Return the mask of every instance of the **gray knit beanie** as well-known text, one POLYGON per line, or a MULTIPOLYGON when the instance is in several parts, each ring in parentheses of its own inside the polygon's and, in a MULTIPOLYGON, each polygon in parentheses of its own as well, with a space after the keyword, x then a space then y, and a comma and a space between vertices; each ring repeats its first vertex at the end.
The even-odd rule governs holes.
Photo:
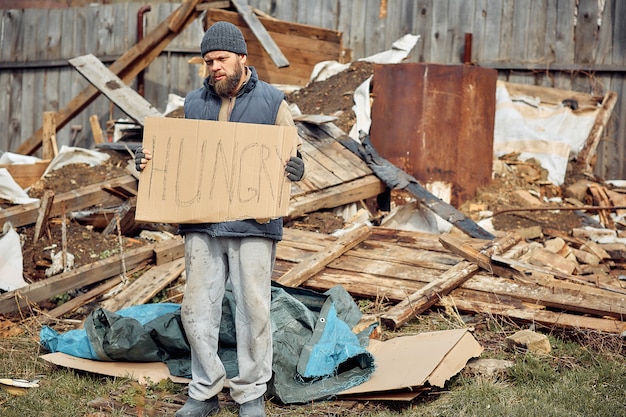
POLYGON ((219 50, 232 52, 238 54, 242 54, 247 55, 247 47, 242 32, 234 25, 232 23, 220 21, 213 24, 205 33, 201 42, 201 53, 203 57, 207 52, 219 50))

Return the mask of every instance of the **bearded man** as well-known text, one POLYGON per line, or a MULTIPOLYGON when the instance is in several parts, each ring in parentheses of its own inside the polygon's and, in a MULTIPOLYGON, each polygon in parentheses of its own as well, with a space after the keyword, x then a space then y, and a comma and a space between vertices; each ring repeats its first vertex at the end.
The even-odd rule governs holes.
MULTIPOLYGON (((185 236, 186 286, 181 309, 181 318, 191 350, 192 379, 188 391, 189 398, 183 407, 176 413, 176 417, 204 417, 218 413, 220 409, 217 395, 225 387, 226 371, 218 355, 219 332, 222 313, 222 303, 227 283, 231 285, 236 305, 235 322, 237 346, 238 375, 229 380, 230 395, 239 406, 239 417, 265 417, 264 395, 272 373, 272 344, 270 320, 271 280, 277 242, 282 239, 283 223, 282 218, 272 219, 249 219, 217 223, 181 224, 178 229, 185 236)), ((201 42, 201 53, 210 73, 202 87, 191 92, 185 97, 184 110, 185 118, 289 126, 294 124, 284 93, 259 79, 255 68, 246 65, 248 55, 246 43, 240 30, 229 22, 217 22, 206 31, 201 42)), ((285 163, 285 175, 292 181, 300 181, 304 174, 304 163, 299 152, 285 163)), ((151 151, 140 148, 135 155, 136 168, 141 171, 152 156, 151 151)))

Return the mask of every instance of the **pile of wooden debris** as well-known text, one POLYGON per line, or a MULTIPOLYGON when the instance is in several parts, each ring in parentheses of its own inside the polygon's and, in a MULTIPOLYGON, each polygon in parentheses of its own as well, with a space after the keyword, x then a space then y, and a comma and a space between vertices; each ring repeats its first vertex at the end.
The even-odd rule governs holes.
MULTIPOLYGON (((323 83, 311 83, 290 98, 309 113, 319 108, 321 114, 309 114, 296 118, 307 167, 306 179, 292 187, 292 195, 285 238, 279 245, 275 281, 322 290, 341 284, 355 297, 387 300, 389 309, 380 319, 393 329, 434 305, 454 305, 458 310, 499 315, 553 327, 589 329, 618 334, 625 332, 626 293, 623 269, 626 246, 621 239, 623 191, 590 176, 558 187, 546 180, 541 168, 510 155, 496 160, 493 182, 458 210, 427 192, 417 181, 378 156, 370 154, 343 132, 353 120, 351 100, 338 99, 355 90, 372 70, 372 65, 355 64, 323 83), (429 209, 452 224, 451 232, 441 233, 383 228, 380 221, 391 214, 376 207, 376 198, 393 187, 380 174, 381 163, 409 186, 391 191, 392 209, 409 203, 429 209), (341 208, 345 224, 339 237, 313 226, 296 227, 313 213, 325 213, 333 217, 341 208), (332 91, 322 92, 324 85, 333 85, 332 91), (342 129, 332 123, 341 118, 342 129)), ((74 182, 72 190, 49 184, 39 187, 41 202, 6 207, 0 213, 0 222, 20 229, 31 250, 25 259, 27 286, 0 294, 0 313, 9 315, 30 306, 52 317, 62 317, 95 300, 112 309, 149 301, 183 274, 181 238, 174 236, 174 226, 137 224, 133 218, 137 188, 136 173, 124 170, 129 146, 104 146, 105 152, 118 153, 116 169, 92 176, 94 168, 58 176, 62 179, 93 179, 89 184, 74 182), (78 254, 74 267, 45 278, 41 272, 52 264, 50 248, 78 254), (55 297, 72 299, 58 307, 46 303, 55 297), (164 231, 157 239, 138 232, 164 231), (118 287, 117 295, 101 299, 112 287, 118 287)), ((153 114, 155 109, 112 72, 88 55, 72 61, 76 69, 104 94, 138 122, 153 114), (116 79, 115 88, 103 79, 116 79)), ((589 161, 611 108, 604 101, 585 152, 585 161, 589 161)), ((35 178, 42 173, 41 163, 10 170, 23 185, 28 181, 27 168, 35 178)), ((242 17, 219 10, 209 10, 221 19, 228 18, 239 24, 242 17)), ((340 36, 330 37, 340 47, 333 50, 338 59, 345 59, 340 36)), ((274 31, 289 31, 289 24, 264 22, 274 31)), ((183 26, 198 15, 185 9, 183 26)))

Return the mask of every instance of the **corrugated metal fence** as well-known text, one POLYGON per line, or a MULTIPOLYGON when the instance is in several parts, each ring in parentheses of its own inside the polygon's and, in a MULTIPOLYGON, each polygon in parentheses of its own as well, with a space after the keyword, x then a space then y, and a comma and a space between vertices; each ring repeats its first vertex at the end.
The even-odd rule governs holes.
MULTIPOLYGON (((408 33, 419 34, 421 38, 407 61, 460 65, 471 49, 471 63, 498 69, 500 79, 602 95, 609 91, 617 92, 619 98, 597 152, 596 173, 606 179, 626 178, 626 98, 625 91, 626 57, 626 2, 619 0, 430 0, 249 0, 250 6, 279 19, 342 31, 345 45, 356 59, 390 48, 393 42, 408 33)), ((109 64, 135 44, 138 36, 138 11, 145 3, 121 2, 77 8, 1 10, 0 35, 0 150, 13 151, 42 126, 43 112, 60 110, 87 85, 87 81, 67 64, 67 59, 90 53, 109 64)), ((145 98, 164 112, 169 94, 183 95, 201 84, 197 67, 186 62, 197 53, 203 25, 199 19, 178 37, 144 73, 145 98)), ((57 134, 58 145, 76 143, 90 147, 89 115, 96 114, 103 123, 125 116, 101 96, 57 134), (71 125, 80 125, 84 128, 73 142, 71 135, 71 125)), ((145 34, 176 9, 178 4, 152 2, 151 10, 145 14, 145 34)))

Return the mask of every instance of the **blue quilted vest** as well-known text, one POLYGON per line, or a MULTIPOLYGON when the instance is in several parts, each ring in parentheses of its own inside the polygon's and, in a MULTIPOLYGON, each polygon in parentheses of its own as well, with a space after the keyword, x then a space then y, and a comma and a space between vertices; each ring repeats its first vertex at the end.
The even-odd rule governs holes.
MULTIPOLYGON (((258 79, 257 71, 252 67, 247 67, 251 72, 251 77, 238 94, 229 121, 234 122, 265 124, 275 124, 279 108, 285 97, 283 93, 270 85, 258 79)), ((242 237, 254 236, 282 240, 283 221, 281 217, 262 224, 252 219, 215 223, 183 224, 179 225, 179 231, 183 234, 189 232, 203 232, 213 236, 242 237)), ((221 99, 209 84, 207 77, 204 82, 204 86, 189 93, 185 99, 184 109, 185 119, 218 120, 219 111, 221 106, 221 99)))

